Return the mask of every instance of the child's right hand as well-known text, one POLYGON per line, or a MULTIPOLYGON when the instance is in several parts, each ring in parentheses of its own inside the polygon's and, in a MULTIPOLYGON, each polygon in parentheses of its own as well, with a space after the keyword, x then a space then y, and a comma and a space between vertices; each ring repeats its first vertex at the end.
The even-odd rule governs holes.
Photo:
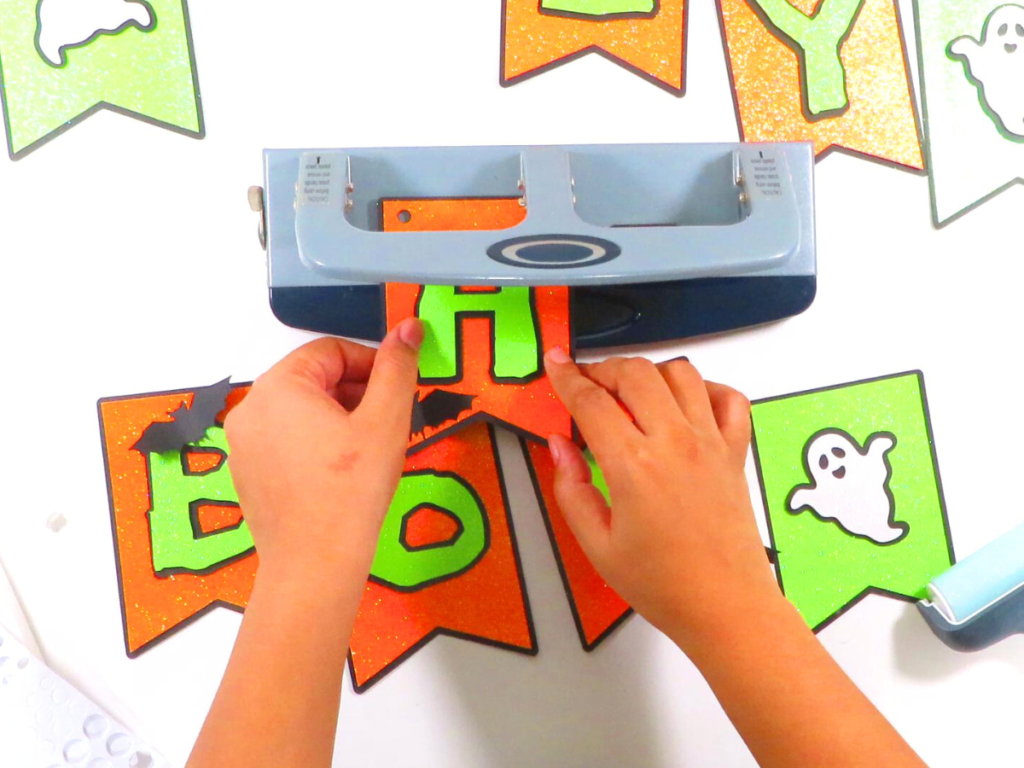
POLYGON ((579 448, 564 436, 552 435, 550 444, 556 465, 555 489, 558 505, 583 548, 603 578, 644 617, 676 641, 689 654, 720 638, 722 632, 742 625, 742 613, 753 606, 783 599, 771 572, 756 525, 744 469, 750 437, 750 408, 745 397, 729 387, 704 381, 690 362, 681 359, 657 365, 643 358, 613 358, 598 364, 579 367, 558 349, 546 357, 548 374, 557 393, 570 411, 604 475, 611 498, 611 509, 592 483, 589 468, 579 448), (630 411, 632 422, 616 400, 630 411))

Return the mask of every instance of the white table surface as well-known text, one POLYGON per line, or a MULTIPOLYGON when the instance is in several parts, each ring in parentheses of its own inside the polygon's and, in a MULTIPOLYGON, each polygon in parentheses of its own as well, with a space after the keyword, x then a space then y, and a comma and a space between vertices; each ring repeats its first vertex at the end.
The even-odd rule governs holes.
MULTIPOLYGON (((200 142, 110 113, 98 114, 17 164, 0 158, 0 255, 3 265, 4 498, 0 506, 0 555, 51 664, 181 766, 184 762, 223 672, 241 616, 218 610, 133 661, 125 658, 95 402, 99 397, 203 385, 229 374, 249 380, 310 336, 278 324, 267 304, 264 262, 245 188, 260 183, 263 147, 730 141, 738 139, 713 2, 694 0, 690 13, 687 96, 680 100, 594 55, 508 89, 498 88, 500 3, 458 0, 442 3, 193 3, 191 11, 208 137, 200 142), (211 333, 189 337, 180 330, 182 317, 203 318, 211 333), (69 520, 59 534, 44 525, 55 511, 69 520)), ((927 178, 836 153, 817 166, 820 292, 809 312, 774 326, 697 342, 632 350, 659 359, 686 353, 708 377, 732 383, 754 399, 920 367, 925 373, 954 546, 961 559, 1021 520, 1020 292, 1024 238, 1024 188, 1014 188, 941 232, 931 228, 927 178)), ((592 654, 582 652, 522 460, 507 434, 500 443, 541 652, 535 659, 449 638, 436 639, 362 697, 345 690, 335 764, 358 766, 748 766, 754 763, 694 667, 642 619, 634 617, 592 654)), ((932 636, 911 604, 872 596, 823 631, 819 638, 932 767, 1018 765, 1024 679, 1024 638, 1016 637, 977 655, 956 655, 932 636)))

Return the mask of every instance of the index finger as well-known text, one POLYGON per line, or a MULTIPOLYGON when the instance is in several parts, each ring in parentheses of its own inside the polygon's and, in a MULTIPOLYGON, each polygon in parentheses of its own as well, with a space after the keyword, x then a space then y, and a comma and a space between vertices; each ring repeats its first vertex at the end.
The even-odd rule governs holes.
POLYGON ((639 429, 632 423, 613 396, 602 386, 586 377, 564 351, 557 349, 549 352, 545 359, 547 372, 556 393, 572 416, 588 445, 601 462, 601 456, 613 453, 616 446, 641 436, 639 429))
POLYGON ((376 349, 333 337, 323 337, 308 343, 290 353, 266 373, 265 377, 275 379, 281 377, 294 378, 308 383, 323 391, 330 393, 335 392, 341 381, 367 382, 376 354, 376 349))

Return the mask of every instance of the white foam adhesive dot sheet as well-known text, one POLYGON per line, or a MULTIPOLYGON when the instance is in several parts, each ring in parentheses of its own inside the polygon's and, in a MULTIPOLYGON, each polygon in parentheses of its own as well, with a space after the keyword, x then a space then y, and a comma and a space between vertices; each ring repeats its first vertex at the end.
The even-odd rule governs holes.
POLYGON ((168 762, 35 656, 0 625, 0 766, 15 768, 65 768, 69 766, 84 768, 171 768, 168 762))

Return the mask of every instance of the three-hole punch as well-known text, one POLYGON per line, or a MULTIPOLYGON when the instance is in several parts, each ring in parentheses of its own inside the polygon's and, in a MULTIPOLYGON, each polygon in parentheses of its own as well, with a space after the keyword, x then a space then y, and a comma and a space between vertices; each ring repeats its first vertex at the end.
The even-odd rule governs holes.
POLYGON ((383 328, 382 284, 390 282, 448 285, 524 286, 567 285, 572 289, 578 347, 600 347, 668 340, 720 332, 782 319, 805 310, 814 299, 816 283, 813 158, 810 144, 665 144, 315 150, 267 150, 264 156, 264 186, 250 191, 251 204, 260 214, 260 237, 268 253, 270 300, 277 318, 294 327, 369 340, 381 339, 383 328), (384 231, 383 203, 397 198, 423 200, 464 199, 516 200, 524 215, 507 228, 478 227, 448 231, 384 231))

